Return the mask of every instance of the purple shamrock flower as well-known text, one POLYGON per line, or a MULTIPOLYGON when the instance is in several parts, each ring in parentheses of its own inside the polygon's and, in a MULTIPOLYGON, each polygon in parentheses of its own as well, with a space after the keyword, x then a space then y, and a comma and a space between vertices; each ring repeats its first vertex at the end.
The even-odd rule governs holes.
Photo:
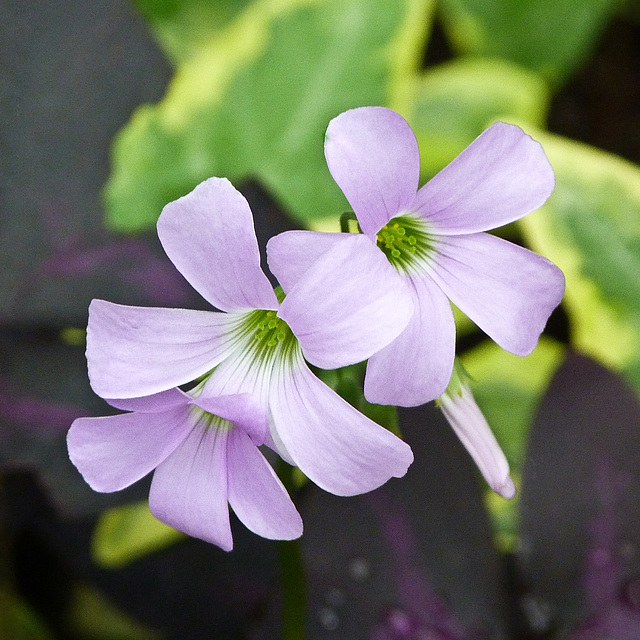
MULTIPOLYGON (((515 126, 499 122, 491 126, 451 163, 419 190, 419 153, 415 135, 399 114, 383 107, 365 107, 344 112, 329 123, 325 141, 325 153, 330 172, 346 196, 369 243, 357 246, 367 257, 358 256, 362 265, 377 264, 377 256, 385 255, 388 270, 401 274, 402 286, 413 301, 414 311, 411 321, 398 338, 369 358, 365 381, 365 397, 373 403, 415 406, 436 398, 445 391, 453 368, 456 330, 449 299, 504 349, 521 356, 532 352, 552 310, 560 303, 564 290, 564 274, 547 259, 483 231, 514 221, 541 206, 554 189, 554 174, 540 145, 515 126)), ((325 253, 348 241, 348 235, 292 230, 269 241, 269 264, 285 291, 325 253)), ((366 265, 351 282, 354 294, 373 285, 378 274, 366 265)))
POLYGON ((158 222, 158 234, 168 256, 194 288, 223 313, 178 309, 127 307, 99 300, 92 301, 87 332, 87 355, 90 381, 95 392, 107 399, 149 396, 199 379, 199 404, 218 396, 251 393, 270 427, 264 440, 321 487, 337 495, 353 495, 372 490, 393 477, 403 476, 413 459, 410 447, 384 428, 362 415, 313 375, 304 359, 321 368, 334 368, 361 361, 396 338, 412 316, 412 305, 397 273, 389 269, 382 253, 377 260, 358 258, 367 254, 357 248, 370 240, 355 234, 346 243, 328 252, 317 264, 318 268, 302 276, 280 301, 262 270, 251 211, 244 197, 225 179, 210 178, 185 197, 166 205, 158 222), (362 268, 370 269, 374 281, 368 289, 355 293, 349 283, 362 268), (326 281, 334 282, 328 291, 326 281))
POLYGON ((509 500, 515 496, 516 489, 509 473, 509 464, 475 399, 468 383, 469 375, 456 357, 450 382, 444 393, 438 398, 437 403, 456 434, 473 459, 486 481, 493 491, 509 500))
POLYGON ((195 398, 175 388, 147 397, 109 402, 115 406, 133 412, 114 416, 76 419, 68 432, 68 446, 71 459, 92 488, 101 492, 111 492, 123 489, 155 469, 149 499, 151 510, 158 519, 188 534, 213 543, 228 551, 233 547, 229 518, 228 503, 241 521, 254 533, 270 539, 293 539, 302 535, 302 521, 286 490, 257 446, 263 443, 268 427, 266 420, 249 394, 211 398, 195 398))

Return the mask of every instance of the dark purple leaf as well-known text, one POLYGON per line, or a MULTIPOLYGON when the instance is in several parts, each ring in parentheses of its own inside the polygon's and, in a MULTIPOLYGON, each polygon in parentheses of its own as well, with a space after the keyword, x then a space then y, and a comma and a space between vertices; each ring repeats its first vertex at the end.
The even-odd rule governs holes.
POLYGON ((66 444, 66 433, 71 423, 77 416, 110 414, 114 410, 92 393, 88 381, 83 347, 73 347, 62 342, 54 333, 15 332, 3 331, 0 335, 0 471, 7 473, 18 471, 29 471, 35 474, 42 486, 46 488, 53 504, 67 516, 99 512, 109 506, 126 503, 145 495, 144 482, 118 494, 99 494, 89 488, 69 459, 66 444))
POLYGON ((550 628, 564 630, 580 625, 583 631, 599 629, 602 635, 575 635, 576 639, 631 638, 625 630, 631 624, 640 638, 640 621, 637 604, 633 606, 623 596, 626 584, 636 584, 640 571, 640 477, 637 470, 640 457, 640 404, 633 392, 619 377, 584 356, 570 354, 554 378, 534 422, 525 460, 521 501, 522 547, 519 557, 525 592, 523 603, 535 630, 542 632, 550 628), (607 636, 607 625, 619 631, 607 636))

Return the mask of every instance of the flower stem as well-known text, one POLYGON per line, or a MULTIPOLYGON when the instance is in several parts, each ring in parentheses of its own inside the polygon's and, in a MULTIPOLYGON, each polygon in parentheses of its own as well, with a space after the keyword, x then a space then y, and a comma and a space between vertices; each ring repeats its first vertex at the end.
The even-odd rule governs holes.
POLYGON ((283 608, 282 640, 304 640, 305 636, 306 606, 306 589, 303 563, 299 540, 281 541, 277 542, 281 569, 281 581, 283 608))
POLYGON ((340 218, 340 224, 341 232, 346 233, 351 233, 350 222, 355 221, 357 226, 357 219, 354 213, 349 211, 342 214, 340 218))
MULTIPOLYGON (((299 540, 277 541, 281 572, 281 584, 283 609, 282 640, 304 640, 305 636, 306 608, 306 582, 300 542, 299 540)), ((292 467, 282 460, 277 466, 278 475, 290 494, 296 490, 292 467)))

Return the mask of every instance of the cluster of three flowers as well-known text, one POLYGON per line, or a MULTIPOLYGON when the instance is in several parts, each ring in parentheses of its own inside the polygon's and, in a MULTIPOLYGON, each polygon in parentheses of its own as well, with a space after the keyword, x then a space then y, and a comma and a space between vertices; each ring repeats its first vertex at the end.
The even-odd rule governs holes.
POLYGON ((460 404, 445 393, 454 368, 455 326, 449 299, 502 347, 521 356, 531 351, 564 290, 563 274, 548 260, 482 231, 514 221, 542 205, 554 188, 554 174, 540 145, 515 126, 496 122, 441 172, 419 190, 419 152, 414 134, 399 114, 382 107, 366 107, 345 112, 330 122, 325 141, 325 153, 330 171, 354 210, 362 234, 291 231, 272 238, 267 245, 269 267, 282 286, 274 291, 262 270, 251 211, 245 199, 226 179, 211 178, 163 209, 156 228, 166 253, 187 281, 220 312, 131 307, 95 300, 91 303, 87 339, 88 374, 94 391, 126 414, 75 420, 67 437, 71 459, 91 486, 98 491, 119 491, 155 469, 149 497, 152 513, 176 528, 231 550, 228 503, 246 527, 265 538, 292 539, 302 534, 302 521, 287 492, 258 447, 266 444, 326 491, 345 496, 364 493, 405 474, 414 457, 408 444, 354 409, 312 373, 306 362, 328 370, 368 360, 363 393, 371 403, 417 406, 442 395, 445 412, 492 487, 507 496, 514 492, 504 457, 468 394, 459 392, 460 404))

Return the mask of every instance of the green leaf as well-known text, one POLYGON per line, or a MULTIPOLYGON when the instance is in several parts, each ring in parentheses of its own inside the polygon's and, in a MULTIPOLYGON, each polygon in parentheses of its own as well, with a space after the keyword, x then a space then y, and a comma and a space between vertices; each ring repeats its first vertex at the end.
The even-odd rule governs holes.
POLYGON ((205 43, 211 38, 212 34, 218 32, 252 1, 250 0, 183 0, 132 0, 137 8, 150 25, 160 43, 169 57, 176 65, 188 59, 205 43))
POLYGON ((529 245, 553 261, 564 271, 567 282, 565 304, 571 320, 572 343, 580 350, 625 375, 630 382, 640 388, 640 168, 615 156, 585 145, 559 137, 541 133, 534 136, 542 142, 556 174, 556 189, 546 205, 540 210, 520 221, 529 245))
POLYGON ((406 115, 417 137, 421 151, 421 165, 423 180, 430 178, 452 160, 493 122, 501 120, 539 128, 544 126, 550 98, 550 93, 546 81, 538 74, 506 61, 477 58, 461 58, 432 68, 413 81, 411 106, 406 115))
POLYGON ((477 402, 502 447, 511 466, 517 473, 520 469, 527 436, 537 407, 556 370, 562 362, 564 355, 564 347, 557 342, 543 336, 535 350, 529 356, 523 357, 516 356, 505 351, 492 341, 485 341, 475 348, 460 355, 463 365, 472 378, 472 391, 477 402))
POLYGON ((34 610, 23 600, 14 593, 3 588, 0 592, 0 639, 5 640, 54 640, 54 636, 47 628, 34 610))
POLYGON ((287 0, 257 0, 179 68, 164 99, 159 105, 142 107, 117 139, 113 151, 113 171, 105 191, 108 225, 122 231, 135 231, 154 224, 164 204, 189 192, 198 182, 213 175, 227 177, 236 184, 248 177, 258 178, 286 209, 302 220, 342 214, 347 202, 328 174, 323 153, 323 135, 331 118, 350 107, 399 101, 398 88, 412 63, 415 70, 430 17, 431 0, 287 0))
POLYGON ((95 561, 105 567, 115 568, 123 566, 140 557, 170 545, 183 538, 183 534, 156 519, 150 512, 147 501, 113 508, 103 512, 96 526, 92 542, 92 554, 95 561))
POLYGON ((160 632, 147 628, 117 608, 99 592, 86 584, 80 583, 75 586, 71 596, 67 618, 67 625, 74 638, 81 638, 93 640, 160 640, 165 636, 160 632))
POLYGON ((439 8, 445 28, 455 48, 461 53, 501 57, 540 72, 556 85, 584 62, 594 47, 602 30, 615 11, 621 4, 620 0, 540 0, 534 2, 521 0, 441 0, 439 8))
MULTIPOLYGON (((538 407, 556 371, 563 362, 566 350, 560 343, 543 336, 533 353, 525 357, 519 357, 505 351, 492 341, 487 341, 475 348, 462 354, 461 359, 466 370, 473 378, 471 385, 474 396, 509 461, 512 477, 518 487, 527 439, 538 407)), ((491 517, 497 546, 505 552, 511 552, 515 550, 519 534, 518 498, 507 501, 487 489, 485 502, 491 517)))

